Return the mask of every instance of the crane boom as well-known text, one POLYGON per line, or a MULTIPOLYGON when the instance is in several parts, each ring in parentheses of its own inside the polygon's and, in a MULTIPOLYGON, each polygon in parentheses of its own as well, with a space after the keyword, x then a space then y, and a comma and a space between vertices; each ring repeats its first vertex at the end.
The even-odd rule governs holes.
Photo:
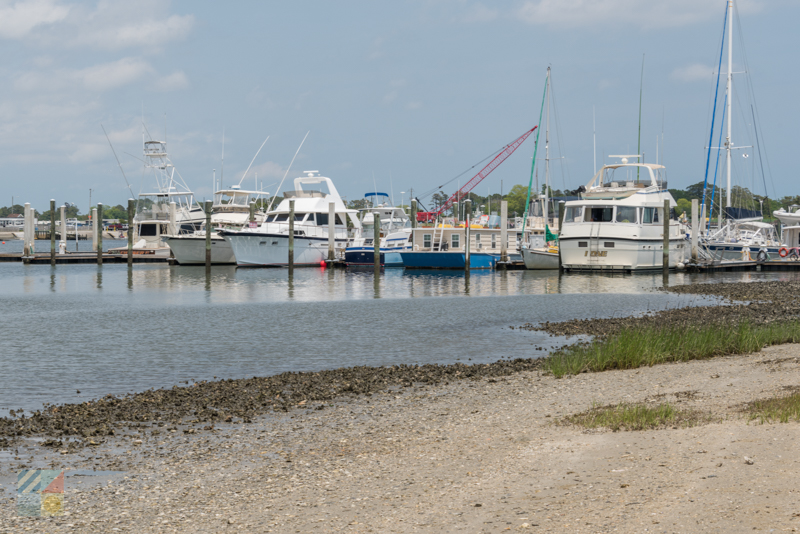
POLYGON ((431 212, 417 212, 417 222, 432 222, 440 215, 454 204, 458 198, 468 193, 473 189, 494 170, 502 163, 533 133, 538 126, 535 126, 523 134, 513 142, 505 146, 503 150, 494 158, 478 173, 461 188, 449 198, 442 205, 437 211, 431 212))

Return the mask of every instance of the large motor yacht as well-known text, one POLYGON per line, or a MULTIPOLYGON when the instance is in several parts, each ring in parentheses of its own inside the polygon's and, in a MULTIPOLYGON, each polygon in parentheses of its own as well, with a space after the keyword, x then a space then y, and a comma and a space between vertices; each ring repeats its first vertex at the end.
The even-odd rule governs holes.
POLYGON ((663 166, 657 164, 629 163, 629 159, 640 156, 610 156, 621 159, 621 163, 604 166, 585 187, 580 200, 566 202, 565 215, 560 237, 560 251, 563 268, 567 270, 598 270, 631 271, 663 268, 664 217, 669 217, 669 268, 676 267, 685 257, 685 230, 671 212, 664 214, 664 201, 668 199, 671 209, 676 206, 675 200, 667 190, 663 166))
POLYGON ((294 179, 294 190, 283 192, 283 199, 275 210, 269 211, 263 223, 258 228, 244 228, 240 230, 220 230, 219 234, 230 242, 238 266, 288 266, 290 201, 294 200, 294 266, 318 265, 327 259, 329 239, 329 204, 334 203, 334 247, 336 255, 345 249, 351 236, 358 236, 361 232, 361 222, 356 218, 358 211, 347 209, 330 178, 320 176, 318 171, 305 171, 306 176, 294 179), (352 229, 348 231, 348 218, 352 229))
MULTIPOLYGON (((223 237, 218 234, 217 229, 240 229, 251 224, 250 219, 250 202, 256 202, 264 196, 263 192, 242 190, 239 185, 234 185, 227 189, 223 189, 216 192, 212 204, 211 229, 205 228, 205 220, 200 230, 161 236, 162 240, 169 246, 177 262, 182 265, 205 263, 205 256, 206 232, 211 231, 211 264, 235 264, 236 260, 231 246, 223 237)), ((264 221, 265 215, 263 211, 255 211, 254 218, 255 227, 259 225, 264 221)))

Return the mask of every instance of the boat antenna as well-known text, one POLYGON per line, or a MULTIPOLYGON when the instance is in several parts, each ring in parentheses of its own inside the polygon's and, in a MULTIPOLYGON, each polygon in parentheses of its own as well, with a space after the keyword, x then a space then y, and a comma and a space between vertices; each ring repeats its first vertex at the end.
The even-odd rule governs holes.
POLYGON ((269 212, 280 189, 293 163, 310 132, 309 130, 304 137, 290 163, 289 167, 288 167, 284 176, 276 189, 275 195, 273 196, 267 209, 267 212, 269 212))
POLYGON ((241 187, 241 184, 246 176, 247 173, 250 169, 256 158, 260 152, 263 147, 266 143, 270 136, 268 136, 262 144, 251 161, 249 166, 248 167, 240 180, 239 184, 241 187))
MULTIPOLYGON (((643 75, 644 69, 645 55, 643 52, 643 57, 642 64, 640 82, 640 89, 639 112, 638 136, 637 155, 641 155, 641 127, 642 107, 643 85, 643 75)), ((639 179, 640 168, 637 166, 637 184, 639 179)), ((637 156, 637 162, 641 162, 641 158, 637 156)))
POLYGON ((376 193, 373 197, 373 208, 376 207, 377 199, 377 188, 376 184, 375 175, 374 171, 372 172, 373 176, 373 180, 374 190, 376 193))
MULTIPOLYGON (((123 169, 114 149, 109 137, 106 132, 102 124, 101 123, 101 127, 108 141, 118 165, 119 168, 122 174, 126 184, 131 194, 131 198, 135 197, 134 196, 131 187, 128 181, 123 169)), ((12 205, 13 208, 13 202, 12 205)))
POLYGON ((225 134, 225 129, 223 126, 222 152, 221 159, 221 170, 220 183, 224 183, 224 156, 225 134))

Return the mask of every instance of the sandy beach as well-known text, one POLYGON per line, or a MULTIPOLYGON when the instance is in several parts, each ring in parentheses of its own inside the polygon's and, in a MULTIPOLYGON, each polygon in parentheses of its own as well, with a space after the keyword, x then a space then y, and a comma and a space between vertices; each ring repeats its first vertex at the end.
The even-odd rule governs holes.
POLYGON ((214 430, 185 433, 189 425, 158 434, 127 432, 70 455, 45 450, 3 464, 4 476, 22 463, 121 472, 91 484, 73 476, 67 478, 66 516, 55 518, 15 518, 13 487, 3 487, 0 519, 3 532, 488 532, 524 530, 550 532, 737 532, 794 530, 800 521, 796 495, 800 467, 795 452, 800 433, 797 424, 759 424, 741 415, 741 404, 800 386, 800 345, 783 345, 755 354, 630 370, 588 374, 560 380, 530 370, 506 377, 459 381, 435 386, 409 387, 340 402, 299 406, 284 414, 259 416, 250 423, 216 425, 214 430), (629 432, 589 431, 557 423, 566 415, 583 411, 595 404, 666 401, 710 415, 713 421, 698 427, 629 432))

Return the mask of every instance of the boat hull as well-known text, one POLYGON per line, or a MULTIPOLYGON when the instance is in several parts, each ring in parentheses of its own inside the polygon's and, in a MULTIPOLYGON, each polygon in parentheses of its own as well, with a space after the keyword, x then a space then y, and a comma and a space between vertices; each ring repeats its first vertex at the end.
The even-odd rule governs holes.
MULTIPOLYGON (((622 238, 601 236, 597 238, 583 237, 574 237, 566 238, 562 236, 560 240, 560 251, 562 258, 562 267, 568 271, 620 271, 627 272, 663 269, 663 240, 622 238)), ((669 240, 669 268, 675 268, 678 263, 685 261, 686 240, 682 238, 674 238, 669 240)))
MULTIPOLYGON (((289 237, 284 234, 272 234, 253 232, 239 232, 232 234, 223 234, 225 239, 231 246, 238 266, 263 267, 280 267, 288 265, 289 237)), ((327 259, 328 247, 328 237, 318 237, 320 238, 295 236, 294 241, 294 266, 318 266, 327 259)), ((335 242, 335 250, 345 249, 346 241, 338 238, 335 242)))
POLYGON ((526 269, 537 270, 554 270, 559 268, 559 264, 558 253, 553 253, 548 251, 523 248, 521 253, 526 269))
MULTIPOLYGON (((205 237, 201 236, 193 237, 174 237, 164 238, 165 243, 170 247, 177 263, 182 265, 205 264, 205 237)), ((231 245, 224 238, 212 234, 211 239, 211 264, 235 264, 236 260, 231 245)))
MULTIPOLYGON (((465 269, 465 253, 457 251, 405 251, 400 253, 405 267, 408 268, 431 269, 465 269)), ((494 268, 497 260, 496 256, 486 253, 470 253, 470 269, 490 269, 494 268)))
MULTIPOLYGON (((374 266, 374 249, 369 247, 348 247, 345 252, 345 262, 347 266, 374 266)), ((380 264, 385 267, 403 267, 404 265, 401 254, 401 250, 394 250, 380 249, 380 264)))

